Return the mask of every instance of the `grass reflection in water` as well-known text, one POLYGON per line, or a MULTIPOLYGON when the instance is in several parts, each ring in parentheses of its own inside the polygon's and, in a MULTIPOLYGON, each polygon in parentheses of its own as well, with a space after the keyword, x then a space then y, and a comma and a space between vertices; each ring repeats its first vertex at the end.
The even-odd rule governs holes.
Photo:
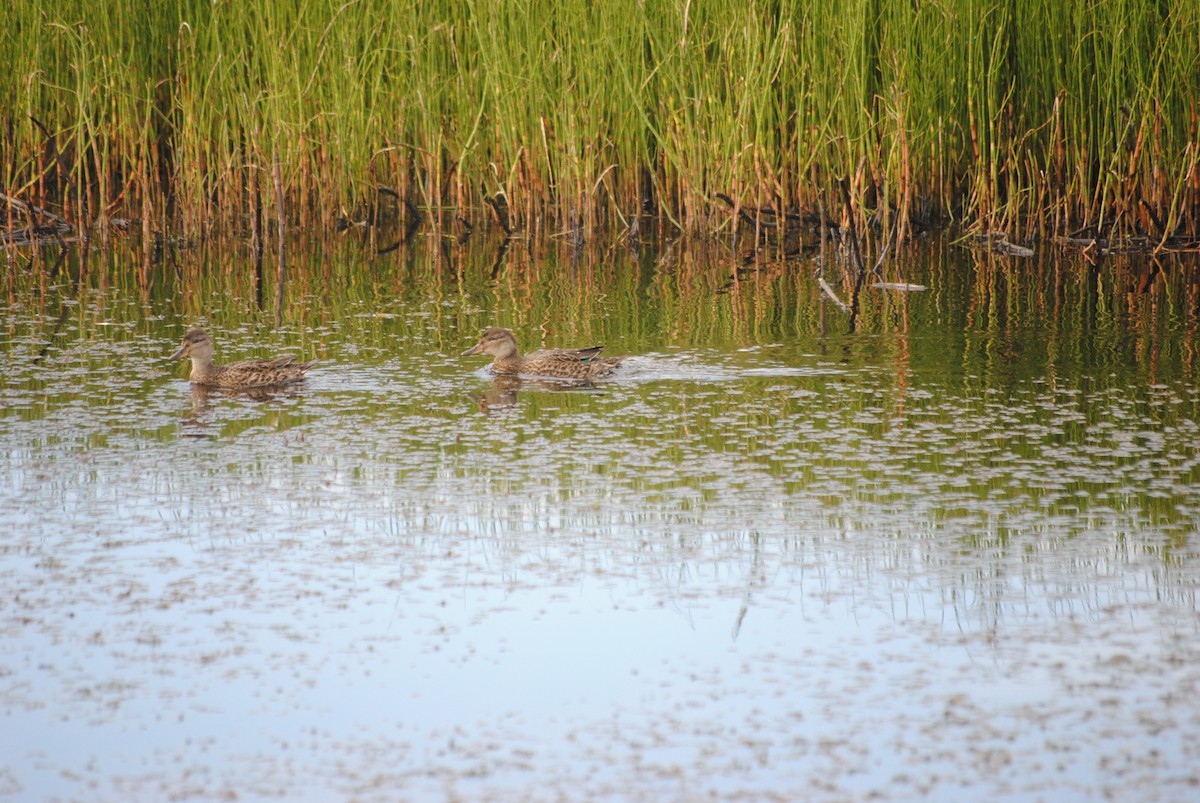
POLYGON ((848 334, 801 264, 731 277, 726 257, 685 251, 651 262, 617 252, 571 265, 517 251, 494 280, 465 252, 455 270, 431 257, 379 262, 342 250, 294 263, 284 326, 276 329, 240 275, 189 264, 143 290, 91 275, 79 289, 14 277, 5 315, 0 506, 5 686, 7 772, 27 795, 119 799, 181 795, 532 798, 588 788, 639 798, 718 796, 884 798, 1139 796, 1149 788, 1166 800, 1194 782, 1200 711, 1178 695, 1200 681, 1196 626, 1198 482, 1194 288, 1181 271, 1137 297, 1121 266, 965 264, 953 249, 911 254, 904 278, 931 288, 925 293, 866 296, 858 331, 848 334), (598 342, 630 358, 613 380, 575 387, 492 376, 460 355, 488 325, 512 327, 529 346, 598 342), (231 361, 292 350, 323 362, 302 386, 261 395, 196 390, 164 356, 195 322, 217 332, 231 361))

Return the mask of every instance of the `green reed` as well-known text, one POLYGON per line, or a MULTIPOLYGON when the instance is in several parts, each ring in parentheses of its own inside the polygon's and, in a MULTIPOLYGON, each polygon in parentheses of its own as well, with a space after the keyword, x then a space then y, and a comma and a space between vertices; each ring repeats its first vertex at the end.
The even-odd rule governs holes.
POLYGON ((459 215, 481 223, 484 195, 505 199, 514 226, 545 234, 621 226, 646 207, 687 231, 720 231, 737 218, 714 197, 723 193, 747 210, 790 208, 844 214, 836 182, 847 180, 856 213, 886 229, 946 217, 1031 236, 1088 227, 1099 234, 1200 234, 1200 137, 1195 87, 1200 86, 1200 7, 1187 0, 1077 0, 1065 3, 968 0, 781 0, 771 4, 520 2, 457 0, 401 4, 248 0, 238 3, 191 0, 161 7, 116 0, 101 11, 79 0, 16 0, 0 12, 0 178, 5 193, 55 208, 92 227, 112 217, 142 220, 147 232, 177 225, 192 236, 221 223, 243 226, 256 209, 269 221, 278 203, 305 229, 397 208, 377 187, 393 189, 446 227, 459 215), (283 198, 277 198, 269 171, 275 157, 283 165, 283 198))

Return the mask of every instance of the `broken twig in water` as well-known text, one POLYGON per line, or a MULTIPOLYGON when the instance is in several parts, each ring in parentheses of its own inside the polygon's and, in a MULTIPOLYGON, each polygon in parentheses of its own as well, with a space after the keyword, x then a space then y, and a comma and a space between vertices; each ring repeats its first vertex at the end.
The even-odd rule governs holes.
POLYGON ((871 285, 873 289, 878 289, 893 290, 907 292, 919 292, 929 289, 923 285, 899 282, 877 282, 871 285))
POLYGON ((991 232, 983 234, 979 234, 971 236, 971 244, 976 247, 980 247, 998 254, 1021 258, 1028 258, 1034 256, 1034 250, 1030 248, 1013 243, 1007 239, 1007 235, 1003 232, 991 232))
POLYGON ((850 312, 851 307, 840 300, 831 286, 821 276, 817 276, 818 282, 820 287, 837 306, 844 312, 850 312))

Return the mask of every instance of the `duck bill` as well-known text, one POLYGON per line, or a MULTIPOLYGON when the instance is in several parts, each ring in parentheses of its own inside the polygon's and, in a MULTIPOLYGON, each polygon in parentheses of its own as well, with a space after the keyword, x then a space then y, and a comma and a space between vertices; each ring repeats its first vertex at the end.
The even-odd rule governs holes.
POLYGON ((462 351, 462 356, 467 356, 476 354, 480 353, 483 344, 480 342, 463 352, 462 351))
POLYGON ((187 345, 182 345, 167 359, 174 360, 181 359, 184 355, 187 349, 187 345))

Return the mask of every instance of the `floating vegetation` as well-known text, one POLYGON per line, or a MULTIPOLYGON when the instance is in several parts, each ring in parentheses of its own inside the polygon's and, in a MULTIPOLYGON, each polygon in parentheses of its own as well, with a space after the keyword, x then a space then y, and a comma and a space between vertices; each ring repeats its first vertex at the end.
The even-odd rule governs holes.
MULTIPOLYGON (((1032 3, 859 1, 756 4, 529 2, 480 5, 469 0, 400 4, 200 1, 153 6, 117 0, 101 15, 79 0, 51 4, 17 0, 1 10, 0 190, 103 238, 117 220, 139 221, 143 234, 194 239, 216 229, 262 236, 283 207, 298 231, 352 230, 387 220, 430 225, 463 238, 485 226, 505 235, 564 236, 577 245, 598 229, 747 233, 784 243, 857 217, 861 230, 901 241, 922 227, 952 220, 999 232, 1018 246, 1084 231, 1089 242, 1143 242, 1148 250, 1189 249, 1200 243, 1200 6, 1190 0, 1032 3), (284 181, 272 180, 277 159, 284 181)), ((18 245, 24 215, 10 202, 0 237, 18 245)))

